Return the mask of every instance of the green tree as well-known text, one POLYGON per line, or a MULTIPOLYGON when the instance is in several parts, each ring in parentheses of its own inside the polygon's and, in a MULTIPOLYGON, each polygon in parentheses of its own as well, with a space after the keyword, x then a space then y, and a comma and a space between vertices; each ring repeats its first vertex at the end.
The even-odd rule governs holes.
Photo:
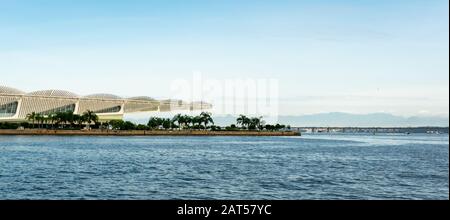
POLYGON ((234 131, 238 130, 237 126, 235 124, 231 124, 230 126, 225 127, 225 130, 230 131, 234 131))
POLYGON ((136 129, 136 125, 132 122, 130 121, 126 121, 123 123, 123 127, 121 127, 121 130, 134 130, 136 129))
POLYGON ((136 130, 148 130, 148 126, 147 125, 139 124, 136 126, 136 130))
POLYGON ((110 124, 108 123, 110 122, 102 122, 100 128, 103 129, 108 129, 110 124))
POLYGON ((75 126, 74 125, 74 116, 73 112, 69 111, 65 112, 63 114, 67 123, 70 124, 71 127, 75 126))
POLYGON ((221 129, 221 127, 219 126, 211 125, 210 128, 212 131, 220 131, 221 129))
MULTIPOLYGON (((181 114, 177 114, 172 118, 172 122, 173 124, 177 123, 178 124, 178 128, 180 128, 181 129, 183 125, 184 121, 183 123, 183 118, 181 114)), ((176 127, 172 125, 173 128, 176 127)))
POLYGON ((73 112, 69 111, 67 112, 57 112, 54 117, 54 121, 55 120, 57 125, 59 125, 61 124, 63 128, 65 127, 64 124, 65 126, 68 122, 70 125, 74 125, 74 116, 73 112))
POLYGON ((262 118, 264 117, 254 117, 249 120, 249 129, 252 130, 256 129, 261 130, 264 128, 265 121, 262 118))
POLYGON ((208 124, 210 123, 214 125, 214 122, 212 118, 212 114, 208 112, 202 112, 200 115, 201 120, 204 124, 205 129, 206 129, 208 124))
POLYGON ((163 119, 162 122, 162 127, 166 130, 171 128, 171 124, 172 124, 170 119, 163 119))
POLYGON ((155 129, 159 128, 162 124, 162 119, 157 117, 151 117, 148 122, 147 124, 150 129, 155 129))
POLYGON ((99 118, 98 117, 93 111, 87 110, 87 111, 83 113, 82 117, 84 117, 84 118, 87 123, 87 129, 90 129, 90 125, 93 121, 94 123, 98 122, 99 118))
POLYGON ((266 130, 271 131, 275 130, 275 126, 268 124, 266 124, 265 127, 266 130))
POLYGON ((117 130, 121 130, 122 127, 123 129, 124 125, 124 121, 122 120, 111 120, 109 123, 110 126, 111 124, 112 129, 117 130))
POLYGON ((280 130, 285 128, 285 125, 282 125, 277 123, 275 126, 275 130, 279 131, 280 130))
POLYGON ((194 118, 193 117, 188 115, 184 115, 183 118, 183 119, 185 126, 189 127, 187 128, 191 127, 191 123, 193 126, 194 122, 194 118))
POLYGON ((195 129, 199 129, 202 122, 202 120, 201 116, 196 116, 192 117, 192 127, 195 129))
POLYGON ((47 116, 48 121, 50 121, 51 127, 53 129, 55 121, 56 121, 56 118, 54 113, 52 113, 48 115, 47 116))
POLYGON ((242 125, 240 126, 244 129, 249 125, 251 121, 250 118, 249 118, 246 116, 241 114, 237 119, 236 121, 238 125, 242 125))
POLYGON ((43 115, 38 113, 38 114, 35 115, 35 120, 38 124, 38 128, 42 128, 41 127, 43 121, 43 117, 44 119, 43 115))
POLYGON ((87 121, 86 116, 84 115, 74 115, 73 118, 76 123, 77 123, 79 128, 81 129, 83 125, 83 123, 87 121))
POLYGON ((64 125, 67 121, 67 114, 66 116, 65 112, 57 112, 55 115, 56 124, 59 126, 60 125, 62 125, 64 128, 64 125))
POLYGON ((33 129, 35 127, 36 113, 34 112, 27 114, 26 119, 30 121, 32 121, 32 125, 33 129))

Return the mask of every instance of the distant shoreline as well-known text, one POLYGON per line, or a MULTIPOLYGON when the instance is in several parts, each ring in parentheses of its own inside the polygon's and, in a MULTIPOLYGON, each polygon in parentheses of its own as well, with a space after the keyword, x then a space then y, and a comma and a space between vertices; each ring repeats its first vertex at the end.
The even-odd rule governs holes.
POLYGON ((298 136, 302 135, 298 132, 292 131, 222 131, 213 131, 191 130, 128 130, 130 131, 122 130, 60 130, 38 129, 29 129, 19 130, 5 129, 0 131, 0 135, 30 135, 34 136, 43 135, 68 136, 298 136))
POLYGON ((298 131, 302 133, 412 133, 445 134, 449 134, 449 127, 424 126, 419 127, 292 127, 292 130, 298 131))

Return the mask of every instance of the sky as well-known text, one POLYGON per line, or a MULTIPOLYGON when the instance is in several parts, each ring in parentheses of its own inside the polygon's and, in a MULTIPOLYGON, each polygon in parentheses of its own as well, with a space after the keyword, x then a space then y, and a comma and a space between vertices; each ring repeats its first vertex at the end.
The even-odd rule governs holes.
POLYGON ((254 80, 275 79, 278 85, 276 94, 279 115, 299 115, 332 112, 363 113, 387 113, 403 116, 448 116, 449 102, 449 0, 344 0, 340 1, 328 0, 215 0, 132 0, 128 1, 100 0, 95 1, 81 0, 0 0, 0 85, 17 88, 28 92, 50 88, 68 90, 81 95, 96 93, 111 93, 125 97, 145 95, 159 98, 174 97, 173 84, 178 80, 195 81, 195 75, 200 73, 203 79, 217 80, 222 83, 231 79, 247 79, 254 80))

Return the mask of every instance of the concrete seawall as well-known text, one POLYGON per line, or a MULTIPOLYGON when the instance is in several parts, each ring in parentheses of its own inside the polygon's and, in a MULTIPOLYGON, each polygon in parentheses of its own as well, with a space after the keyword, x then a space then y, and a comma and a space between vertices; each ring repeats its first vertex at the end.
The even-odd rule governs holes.
POLYGON ((115 130, 58 130, 36 129, 14 130, 4 129, 6 130, 0 130, 0 135, 55 135, 78 136, 300 136, 300 133, 292 131, 210 131, 188 130, 167 130, 169 131, 161 130, 146 131, 140 130, 125 131, 115 130))

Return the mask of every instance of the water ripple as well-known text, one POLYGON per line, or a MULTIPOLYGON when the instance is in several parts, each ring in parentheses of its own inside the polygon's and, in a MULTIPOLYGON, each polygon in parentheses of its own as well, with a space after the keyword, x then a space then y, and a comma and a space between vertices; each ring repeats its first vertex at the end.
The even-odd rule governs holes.
POLYGON ((56 137, 0 136, 0 199, 445 199, 449 199, 448 168, 449 148, 448 135, 312 135, 300 137, 56 137))

